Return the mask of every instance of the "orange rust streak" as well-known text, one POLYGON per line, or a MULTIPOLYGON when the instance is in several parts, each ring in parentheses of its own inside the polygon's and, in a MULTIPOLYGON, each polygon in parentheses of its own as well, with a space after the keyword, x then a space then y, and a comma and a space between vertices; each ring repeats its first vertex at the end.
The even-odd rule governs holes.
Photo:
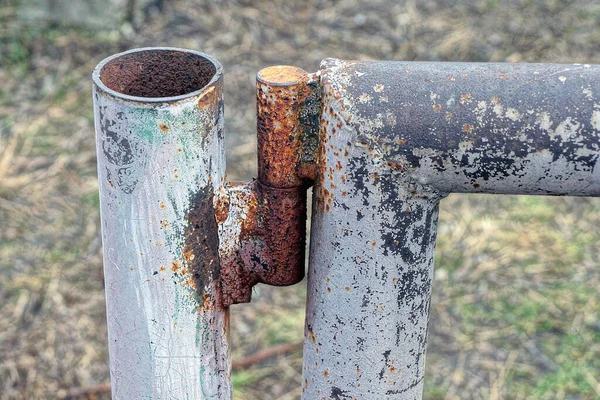
POLYGON ((202 96, 198 101, 197 106, 201 109, 216 109, 218 100, 221 98, 220 88, 216 87, 217 86, 212 86, 206 90, 202 96))

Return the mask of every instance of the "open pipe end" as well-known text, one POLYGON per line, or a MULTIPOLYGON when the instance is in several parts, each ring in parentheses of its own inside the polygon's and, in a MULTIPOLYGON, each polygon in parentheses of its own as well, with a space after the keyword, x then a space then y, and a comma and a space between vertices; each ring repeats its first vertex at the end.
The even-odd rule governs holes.
POLYGON ((94 72, 94 80, 97 85, 122 96, 149 99, 176 98, 192 94, 201 90, 215 80, 222 69, 219 63, 202 53, 190 50, 174 48, 143 48, 129 51, 115 55, 106 59, 100 63, 94 72))
POLYGON ((258 72, 257 77, 258 82, 273 86, 293 86, 298 84, 307 78, 307 72, 299 68, 291 66, 271 66, 263 69, 258 72))

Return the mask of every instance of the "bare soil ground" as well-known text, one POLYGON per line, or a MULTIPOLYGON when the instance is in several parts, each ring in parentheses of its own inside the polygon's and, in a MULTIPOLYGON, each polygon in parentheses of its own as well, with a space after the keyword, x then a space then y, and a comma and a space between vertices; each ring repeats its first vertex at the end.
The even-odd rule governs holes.
MULTIPOLYGON (((225 66, 226 126, 228 138, 228 172, 230 179, 249 179, 255 172, 255 143, 254 76, 261 67, 274 64, 292 64, 313 72, 322 58, 453 61, 563 62, 600 63, 600 4, 591 1, 527 0, 430 1, 338 0, 283 1, 217 0, 174 0, 152 10, 145 25, 114 31, 91 31, 48 24, 22 25, 17 20, 17 0, 4 0, 0 6, 0 399, 108 398, 108 375, 101 249, 89 72, 103 57, 132 47, 165 45, 198 49, 214 56, 225 66), (96 393, 75 393, 80 388, 96 388, 96 393)), ((600 199, 454 195, 442 201, 425 388, 426 399, 597 399, 600 393, 600 199)), ((302 339, 305 285, 286 288, 257 287, 252 304, 232 307, 233 359, 240 359, 259 350, 282 343, 294 343, 302 339)), ((235 399, 298 399, 300 394, 301 350, 272 358, 234 374, 235 399)))

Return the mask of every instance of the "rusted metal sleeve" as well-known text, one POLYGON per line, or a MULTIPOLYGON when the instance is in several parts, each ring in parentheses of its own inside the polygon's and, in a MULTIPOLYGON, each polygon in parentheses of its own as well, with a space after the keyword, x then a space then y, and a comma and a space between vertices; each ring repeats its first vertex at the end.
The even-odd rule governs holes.
POLYGON ((283 188, 298 187, 305 183, 305 174, 310 178, 314 169, 314 159, 313 155, 316 150, 318 141, 318 117, 320 109, 320 90, 319 81, 299 68, 287 66, 273 66, 261 70, 257 75, 257 121, 258 161, 258 178, 261 183, 272 187, 283 188))
POLYGON ((283 189, 270 187, 257 182, 257 187, 261 204, 261 210, 259 222, 260 241, 254 239, 246 240, 242 247, 242 254, 245 261, 259 278, 260 282, 278 286, 294 285, 304 278, 305 256, 306 216, 306 202, 307 188, 303 186, 283 189), (260 242, 264 243, 264 247, 260 242))
MULTIPOLYGON (((432 187, 442 192, 470 192, 591 196, 600 195, 600 65, 391 62, 347 62, 325 60, 322 81, 327 96, 338 105, 340 122, 349 126, 346 139, 350 146, 378 160, 382 170, 392 170, 399 180, 432 187)), ((324 104, 324 113, 331 113, 331 104, 328 100, 324 104)))
POLYGON ((213 206, 213 193, 218 192, 224 177, 224 159, 222 80, 222 66, 209 56, 195 51, 169 48, 147 48, 133 50, 107 58, 98 65, 93 74, 93 89, 106 291, 111 382, 113 399, 163 399, 168 398, 231 399, 231 385, 228 336, 228 310, 224 306, 221 294, 217 223, 213 206))
POLYGON ((217 212, 219 223, 219 232, 221 243, 220 251, 221 255, 224 304, 228 305, 250 301, 252 286, 258 283, 280 286, 290 285, 300 282, 304 276, 304 260, 306 217, 306 186, 283 189, 266 186, 255 180, 246 184, 240 183, 229 184, 220 195, 217 204, 217 212), (226 208, 226 212, 219 211, 226 208))

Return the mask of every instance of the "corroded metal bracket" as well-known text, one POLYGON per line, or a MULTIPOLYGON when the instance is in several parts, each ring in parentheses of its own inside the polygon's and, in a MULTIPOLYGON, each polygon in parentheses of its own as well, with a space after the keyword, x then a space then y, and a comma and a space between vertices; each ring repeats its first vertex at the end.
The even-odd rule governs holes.
POLYGON ((320 95, 318 80, 299 68, 284 66, 264 68, 257 74, 258 148, 258 179, 248 183, 231 183, 223 187, 216 199, 216 217, 219 227, 222 293, 224 306, 250 301, 252 286, 261 283, 278 286, 292 285, 304 279, 307 189, 312 185, 316 172, 315 162, 318 145, 318 134, 320 107, 320 95))

